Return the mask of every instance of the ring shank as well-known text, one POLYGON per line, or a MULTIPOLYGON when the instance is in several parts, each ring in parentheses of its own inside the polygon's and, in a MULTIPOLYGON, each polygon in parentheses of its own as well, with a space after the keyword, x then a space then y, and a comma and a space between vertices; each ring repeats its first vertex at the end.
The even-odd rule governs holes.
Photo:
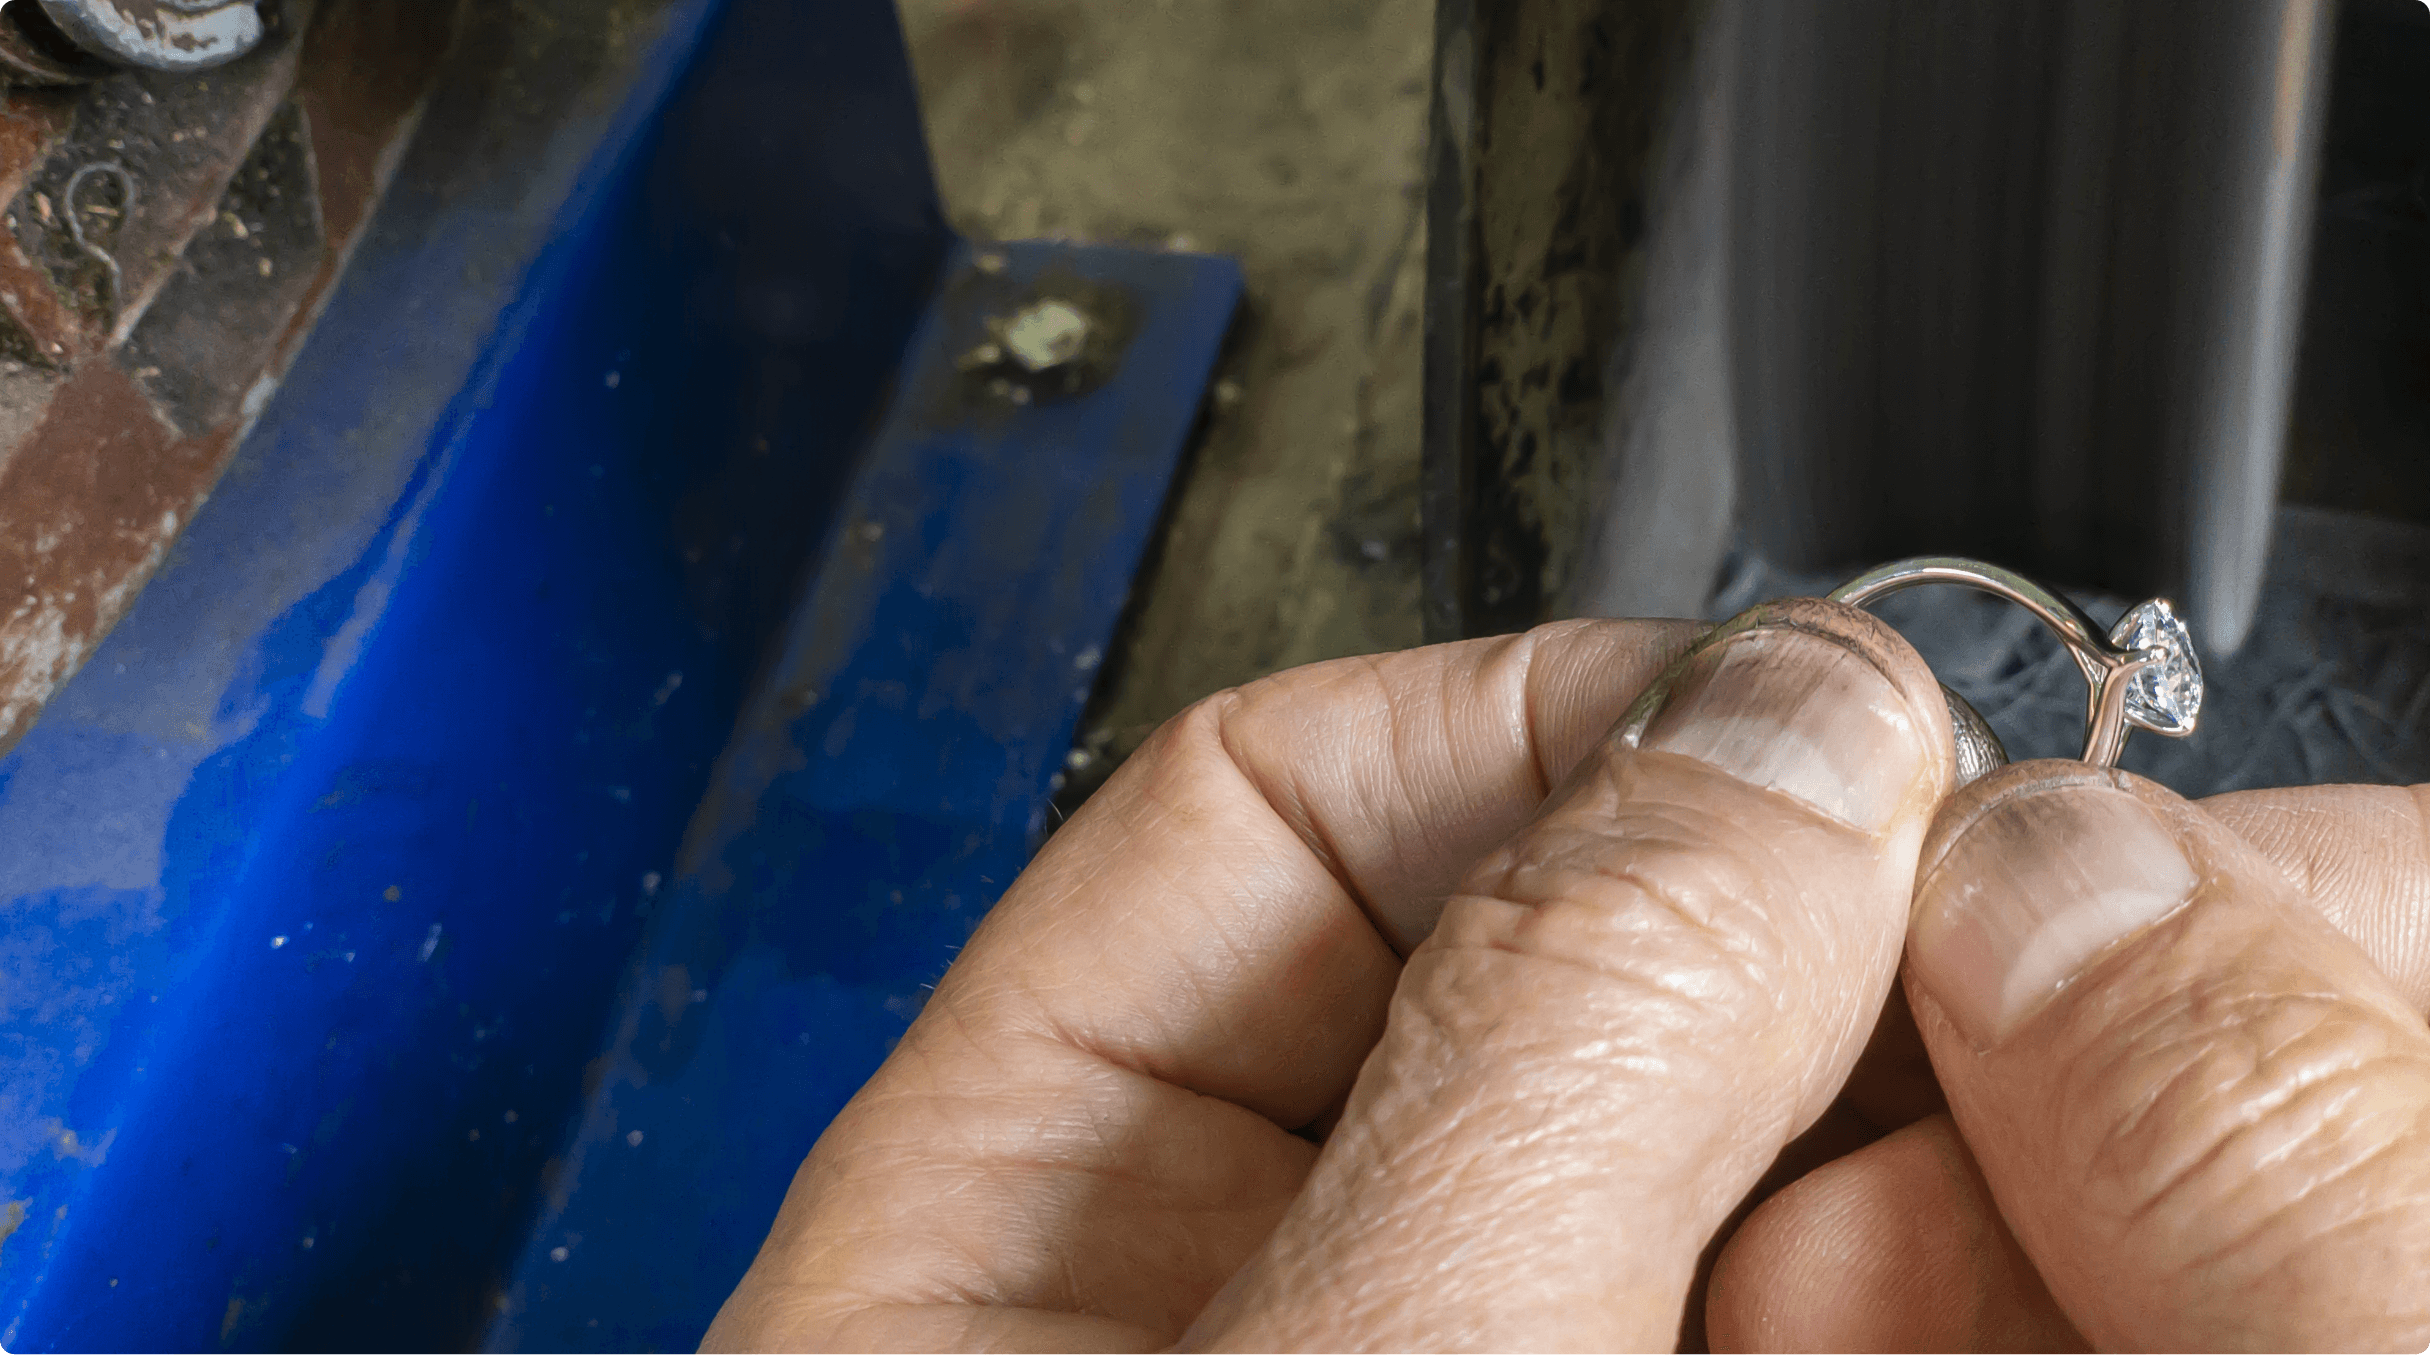
POLYGON ((1930 556, 1899 561, 1868 571, 1828 594, 1829 600, 1858 607, 1905 589, 1936 584, 1963 586, 2001 598, 2026 609, 2056 634, 2069 649, 2088 683, 2086 742, 2082 760, 2097 766, 2115 766, 2129 734, 2125 710, 2126 678, 2149 661, 2143 654, 2122 650, 2110 644, 2096 624, 2070 600, 2013 571, 1964 557, 1930 556))

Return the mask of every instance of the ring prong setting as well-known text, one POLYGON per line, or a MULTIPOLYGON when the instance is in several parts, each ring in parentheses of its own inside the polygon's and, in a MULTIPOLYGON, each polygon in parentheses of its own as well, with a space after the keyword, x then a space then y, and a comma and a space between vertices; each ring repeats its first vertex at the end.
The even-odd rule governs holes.
POLYGON ((1905 588, 1947 583, 1979 590, 2020 605, 2051 629, 2072 655, 2088 685, 2086 739, 2082 760, 2097 766, 2115 767, 2131 730, 2137 727, 2179 739, 2195 732, 2203 696, 2203 676, 2187 629, 2166 599, 2153 599, 2131 608, 2106 635, 2074 602, 2014 571, 1964 557, 1928 556, 1894 562, 1870 570, 1830 593, 1830 600, 1858 607, 1905 588))
POLYGON ((2111 630, 2108 642, 2117 649, 2138 653, 2146 659, 2127 675, 2124 714, 2132 725, 2168 737, 2187 737, 2196 731, 2204 692, 2204 680, 2189 632, 2166 599, 2152 599, 2130 609, 2111 630))

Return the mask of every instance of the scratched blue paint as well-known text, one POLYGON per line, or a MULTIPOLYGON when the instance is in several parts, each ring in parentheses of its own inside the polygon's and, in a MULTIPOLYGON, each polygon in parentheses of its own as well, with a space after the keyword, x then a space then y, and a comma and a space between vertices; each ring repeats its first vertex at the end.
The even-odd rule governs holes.
POLYGON ((1031 854, 1045 805, 1170 483, 1242 283, 1235 265, 1219 259, 1024 244, 1008 248, 1001 279, 958 266, 913 341, 904 378, 766 678, 754 690, 692 828, 667 902, 652 916, 574 1141, 526 1246, 489 1345, 517 1349, 691 1349, 754 1253, 804 1152, 916 1014, 926 988, 1031 854), (1018 408, 970 406, 954 361, 985 337, 981 318, 1041 279, 1107 286, 1127 299, 1136 331, 1112 381, 1082 398, 1018 408))
MULTIPOLYGON (((10 1348, 457 1347, 476 1338, 537 1208, 544 1161, 560 1151, 619 985, 708 778, 946 248, 894 18, 884 0, 675 0, 642 45, 523 162, 484 163, 458 140, 415 152, 297 367, 157 580, 0 769, 0 1225, 0 1343, 10 1348)), ((496 63, 476 53, 432 102, 434 123, 479 102, 496 63)))

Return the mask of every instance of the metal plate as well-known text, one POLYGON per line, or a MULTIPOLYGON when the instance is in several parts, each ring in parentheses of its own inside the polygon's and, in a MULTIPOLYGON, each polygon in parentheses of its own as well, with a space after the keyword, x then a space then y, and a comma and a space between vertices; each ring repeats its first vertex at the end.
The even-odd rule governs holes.
POLYGON ((691 1349, 751 1259, 803 1154, 899 1036, 943 966, 1031 855, 1076 725, 1177 469, 1242 282, 1229 260, 1024 244, 1005 249, 1000 273, 974 270, 966 248, 913 344, 901 386, 769 673, 745 709, 626 985, 579 1124, 487 1342, 499 1349, 691 1349), (1042 295, 1122 301, 1131 333, 1101 388, 1067 399, 1010 404, 959 361, 989 335, 987 323, 1042 295))
MULTIPOLYGON (((289 381, 158 578, 0 769, 0 1232, 0 1342, 11 1348, 460 1347, 476 1337, 572 1106, 621 970, 767 633, 736 572, 788 573, 926 293, 945 242, 887 9, 859 6, 859 65, 895 63, 894 104, 857 106, 907 157, 860 168, 793 154, 816 217, 859 249, 792 262, 804 289, 862 288, 839 331, 773 350, 745 324, 720 205, 650 158, 676 78, 697 52, 715 5, 631 0, 604 26, 590 0, 477 7, 402 166, 320 156, 322 185, 397 182, 289 381)), ((363 226, 358 205, 322 221, 333 239, 363 226)), ((356 62, 357 83, 381 88, 379 62, 356 62)))
MULTIPOLYGON (((626 0, 609 25, 573 21, 590 0, 471 7, 418 141, 292 375, 159 575, 0 769, 0 1333, 8 1348, 461 1347, 480 1338, 541 1344, 691 1344, 752 1250, 795 1159, 910 1013, 914 996, 1028 854, 1080 709, 1180 455, 1241 280, 1229 263, 1179 256, 1028 247, 935 291, 947 244, 892 7, 880 0, 806 8, 786 0, 626 0), (998 316, 1049 296, 1087 307, 1086 380, 1038 383, 1018 404, 960 362, 998 316), (910 376, 889 381, 928 306, 910 376), (899 391, 872 445, 872 407, 899 391)), ((151 307, 316 244, 306 221, 262 212, 205 243, 151 307)), ((175 418, 191 405, 162 367, 146 389, 175 418)), ((331 242, 363 224, 323 214, 331 242)))

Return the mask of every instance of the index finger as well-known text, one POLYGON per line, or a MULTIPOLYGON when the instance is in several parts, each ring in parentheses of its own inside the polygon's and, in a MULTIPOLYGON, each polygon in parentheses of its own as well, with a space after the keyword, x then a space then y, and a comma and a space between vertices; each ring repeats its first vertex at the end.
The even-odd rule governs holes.
POLYGON ((1530 633, 1312 665, 1210 699, 1168 723, 1052 841, 979 932, 937 1001, 1016 1000, 1079 1047, 1177 1086, 1244 1105, 1286 1126, 1305 1123, 1341 1096, 1373 1042, 1404 954, 1430 931, 1444 899, 1474 860, 1520 827, 1657 673, 1705 628, 1690 622, 1561 622, 1530 633))
POLYGON ((1568 622, 1518 636, 1311 666, 1208 699, 1168 724, 1052 839, 975 935, 893 1055, 837 1118, 803 1165, 762 1253, 711 1332, 710 1342, 1129 1347, 1170 1342, 1266 1236, 1298 1190, 1317 1149, 1292 1133, 1341 1099, 1376 1039, 1408 945, 1421 938, 1471 860, 1518 828, 1700 627, 1687 623, 1568 622))

